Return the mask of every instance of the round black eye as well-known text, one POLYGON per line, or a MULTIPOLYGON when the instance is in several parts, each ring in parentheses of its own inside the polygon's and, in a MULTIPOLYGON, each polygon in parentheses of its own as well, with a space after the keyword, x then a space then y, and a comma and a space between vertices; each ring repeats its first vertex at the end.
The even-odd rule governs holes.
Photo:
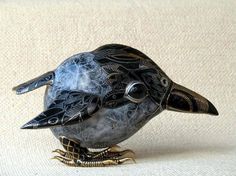
POLYGON ((161 79, 161 84, 165 87, 169 86, 168 85, 168 81, 167 78, 163 77, 161 79))
POLYGON ((133 82, 129 84, 128 85, 126 88, 126 98, 132 101, 133 102, 138 103, 142 101, 147 95, 147 89, 145 85, 143 83, 139 82, 133 82))

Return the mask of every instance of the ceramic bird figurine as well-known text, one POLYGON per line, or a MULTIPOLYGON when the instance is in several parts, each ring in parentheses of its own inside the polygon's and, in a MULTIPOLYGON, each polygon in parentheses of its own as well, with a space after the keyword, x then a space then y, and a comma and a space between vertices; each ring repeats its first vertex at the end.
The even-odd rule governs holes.
POLYGON ((47 86, 44 99, 44 111, 26 124, 22 126, 22 129, 33 129, 50 128, 54 135, 59 139, 65 150, 57 149, 53 152, 59 153, 54 158, 70 166, 78 166, 85 167, 115 165, 123 163, 134 159, 126 156, 132 154, 132 150, 119 150, 117 144, 125 140, 133 135, 151 119, 166 109, 180 112, 199 113, 204 113, 214 115, 218 115, 217 110, 210 101, 198 94, 184 87, 173 82, 151 59, 141 52, 128 46, 117 44, 109 44, 100 47, 93 51, 77 54, 71 57, 66 60, 54 70, 44 74, 34 79, 13 88, 17 94, 21 94, 29 92, 42 86, 47 86), (95 151, 90 149, 101 149, 95 151))

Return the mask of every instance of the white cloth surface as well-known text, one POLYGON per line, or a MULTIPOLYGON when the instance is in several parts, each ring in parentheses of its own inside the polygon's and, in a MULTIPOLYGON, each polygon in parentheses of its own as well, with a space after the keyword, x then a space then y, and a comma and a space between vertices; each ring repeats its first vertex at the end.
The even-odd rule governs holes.
POLYGON ((129 175, 192 176, 196 175, 211 176, 236 176, 236 58, 236 0, 196 0, 192 1, 186 0, 149 0, 111 1, 107 0, 73 1, 8 1, 0 0, 0 112, 0 176, 7 176, 16 175, 20 176, 51 175, 64 176, 101 175, 129 175), (50 159, 54 155, 50 152, 57 148, 62 148, 60 144, 48 129, 42 130, 19 130, 22 125, 40 113, 43 109, 43 96, 45 88, 38 89, 33 92, 18 97, 11 91, 12 87, 23 82, 55 68, 66 58, 77 53, 92 50, 107 43, 119 43, 129 45, 142 51, 154 60, 167 74, 172 80, 193 90, 208 98, 217 107, 220 116, 196 115, 165 111, 153 119, 136 134, 121 144, 122 147, 133 149, 136 153, 136 164, 131 163, 113 167, 101 168, 72 168, 50 159))

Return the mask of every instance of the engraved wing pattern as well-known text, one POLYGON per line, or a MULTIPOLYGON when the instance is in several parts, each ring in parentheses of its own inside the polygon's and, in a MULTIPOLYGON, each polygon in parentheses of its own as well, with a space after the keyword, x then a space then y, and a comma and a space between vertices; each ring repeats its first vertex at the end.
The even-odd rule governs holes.
POLYGON ((95 95, 83 92, 73 91, 63 91, 58 93, 57 97, 48 108, 48 109, 43 112, 40 114, 35 118, 23 126, 23 128, 44 128, 53 126, 58 125, 67 125, 81 122, 89 118, 101 108, 101 98, 95 95))

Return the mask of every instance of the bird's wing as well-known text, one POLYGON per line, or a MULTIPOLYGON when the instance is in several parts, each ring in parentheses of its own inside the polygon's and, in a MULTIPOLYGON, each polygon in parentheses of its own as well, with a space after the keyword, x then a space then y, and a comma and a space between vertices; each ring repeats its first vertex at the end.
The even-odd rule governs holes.
POLYGON ((54 126, 59 125, 69 125, 81 122, 89 118, 101 108, 101 98, 95 95, 83 92, 71 91, 63 91, 58 94, 56 98, 46 110, 30 121, 23 126, 21 127, 24 129, 28 129, 45 128, 54 126))
POLYGON ((51 72, 48 72, 40 76, 28 81, 13 88, 13 91, 16 91, 16 95, 17 93, 18 95, 32 91, 40 87, 45 85, 49 85, 53 82, 55 74, 54 71, 49 71, 51 72))

